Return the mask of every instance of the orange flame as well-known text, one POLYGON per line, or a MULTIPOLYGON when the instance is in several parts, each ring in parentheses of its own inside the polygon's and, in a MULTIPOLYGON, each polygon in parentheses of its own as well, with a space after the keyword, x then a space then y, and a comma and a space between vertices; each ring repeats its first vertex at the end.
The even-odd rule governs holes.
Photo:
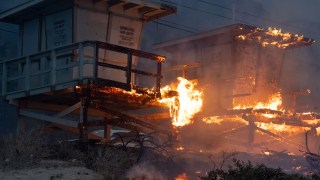
POLYGON ((183 173, 179 175, 174 179, 177 180, 188 180, 188 175, 187 177, 186 173, 183 173))
POLYGON ((295 35, 288 33, 283 33, 281 29, 278 29, 269 27, 267 30, 261 29, 262 28, 257 28, 253 30, 249 33, 244 35, 239 35, 235 37, 238 40, 250 40, 248 41, 254 40, 261 44, 264 47, 268 46, 272 46, 277 47, 283 49, 287 48, 287 47, 303 40, 303 36, 295 35), (265 34, 265 36, 270 36, 267 38, 262 36, 265 34))
POLYGON ((233 108, 234 109, 242 109, 246 108, 261 109, 266 109, 282 111, 281 104, 282 106, 282 98, 280 92, 276 92, 278 93, 273 94, 269 99, 267 103, 260 102, 254 105, 249 106, 245 106, 239 105, 233 108))
POLYGON ((273 133, 278 134, 285 133, 289 134, 300 133, 306 132, 305 131, 309 129, 306 127, 302 127, 286 125, 285 123, 281 124, 274 124, 270 122, 271 123, 255 122, 256 126, 265 130, 267 130, 273 133))
POLYGON ((184 147, 180 146, 181 147, 177 147, 176 150, 179 151, 183 151, 184 149, 184 147))
POLYGON ((187 125, 191 123, 192 123, 192 119, 194 115, 201 111, 202 106, 203 102, 202 97, 203 93, 199 90, 196 90, 195 87, 197 84, 181 77, 178 77, 178 79, 179 83, 177 87, 171 86, 167 86, 162 89, 161 88, 161 93, 163 93, 170 90, 173 90, 178 92, 178 96, 168 98, 164 98, 158 101, 162 102, 160 103, 165 103, 170 109, 170 115, 172 119, 172 124, 175 126, 179 127, 187 125))
POLYGON ((205 117, 201 120, 203 121, 207 124, 214 124, 219 125, 224 121, 235 122, 243 124, 246 124, 247 126, 248 122, 247 121, 238 116, 232 117, 216 116, 211 116, 209 117, 205 117))

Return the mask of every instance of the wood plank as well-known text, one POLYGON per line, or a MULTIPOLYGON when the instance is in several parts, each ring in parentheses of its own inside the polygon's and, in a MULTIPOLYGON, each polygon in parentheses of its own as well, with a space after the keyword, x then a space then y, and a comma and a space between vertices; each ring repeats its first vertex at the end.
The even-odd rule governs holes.
MULTIPOLYGON (((25 101, 22 100, 20 101, 21 107, 31 109, 43 110, 46 111, 59 112, 63 111, 69 107, 70 106, 52 104, 42 103, 39 102, 25 101)), ((101 111, 97 109, 91 108, 89 108, 88 113, 89 116, 96 116, 109 117, 110 115, 105 112, 101 111)), ((78 114, 80 113, 80 109, 74 110, 76 111, 71 112, 71 114, 78 114)))

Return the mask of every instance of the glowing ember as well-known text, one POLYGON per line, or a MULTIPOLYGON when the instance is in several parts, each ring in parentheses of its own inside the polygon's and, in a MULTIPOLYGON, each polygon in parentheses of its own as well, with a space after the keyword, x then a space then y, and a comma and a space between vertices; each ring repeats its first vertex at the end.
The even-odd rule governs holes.
POLYGON ((186 173, 183 173, 179 175, 174 179, 177 180, 188 180, 188 175, 187 177, 186 173))
POLYGON ((202 119, 202 120, 208 124, 216 124, 220 125, 223 120, 223 119, 218 116, 213 116, 209 117, 206 117, 202 119))
POLYGON ((291 152, 286 153, 290 156, 293 156, 296 155, 292 152, 291 152))
POLYGON ((317 128, 316 129, 317 135, 320 136, 320 127, 319 127, 317 128))
POLYGON ((177 147, 176 150, 180 151, 184 150, 184 147, 180 146, 181 147, 177 147))
POLYGON ((268 156, 272 155, 272 152, 268 151, 263 151, 263 154, 268 156))
POLYGON ((201 111, 202 106, 203 102, 202 97, 202 91, 194 89, 197 84, 181 77, 178 78, 179 83, 177 87, 171 86, 167 86, 162 89, 161 88, 161 93, 164 94, 169 91, 173 90, 178 92, 178 95, 173 97, 165 98, 158 100, 162 103, 165 103, 170 109, 170 115, 172 119, 172 124, 175 126, 179 127, 187 125, 191 123, 194 116, 196 114, 201 111))
POLYGON ((209 117, 205 117, 202 119, 205 123, 210 124, 215 124, 219 125, 224 121, 235 122, 248 125, 248 122, 242 118, 238 116, 231 117, 219 116, 211 116, 209 117))
POLYGON ((318 125, 320 123, 319 119, 314 119, 316 120, 302 120, 302 122, 303 122, 310 125, 318 125))

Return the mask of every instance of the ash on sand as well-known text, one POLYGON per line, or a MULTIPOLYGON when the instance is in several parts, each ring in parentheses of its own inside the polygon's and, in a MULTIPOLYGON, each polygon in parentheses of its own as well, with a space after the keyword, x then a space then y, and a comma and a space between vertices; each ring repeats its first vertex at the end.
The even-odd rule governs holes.
POLYGON ((41 179, 66 179, 70 180, 89 179, 103 179, 103 176, 92 170, 79 166, 75 166, 74 163, 70 162, 63 161, 49 160, 51 161, 45 160, 47 161, 41 161, 37 167, 27 168, 22 169, 18 170, 0 171, 0 179, 3 180, 9 180, 22 179, 26 180, 41 179))

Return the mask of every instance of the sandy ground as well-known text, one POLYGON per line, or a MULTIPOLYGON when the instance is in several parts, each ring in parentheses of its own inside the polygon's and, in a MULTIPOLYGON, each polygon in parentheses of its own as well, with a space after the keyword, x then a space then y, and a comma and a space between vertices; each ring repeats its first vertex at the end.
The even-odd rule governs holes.
POLYGON ((103 177, 97 173, 91 170, 84 167, 79 166, 75 166, 73 163, 60 161, 42 161, 38 167, 20 170, 13 170, 7 171, 1 170, 0 173, 0 179, 3 180, 54 180, 58 179, 75 180, 85 180, 89 179, 96 180, 103 179, 103 177))

